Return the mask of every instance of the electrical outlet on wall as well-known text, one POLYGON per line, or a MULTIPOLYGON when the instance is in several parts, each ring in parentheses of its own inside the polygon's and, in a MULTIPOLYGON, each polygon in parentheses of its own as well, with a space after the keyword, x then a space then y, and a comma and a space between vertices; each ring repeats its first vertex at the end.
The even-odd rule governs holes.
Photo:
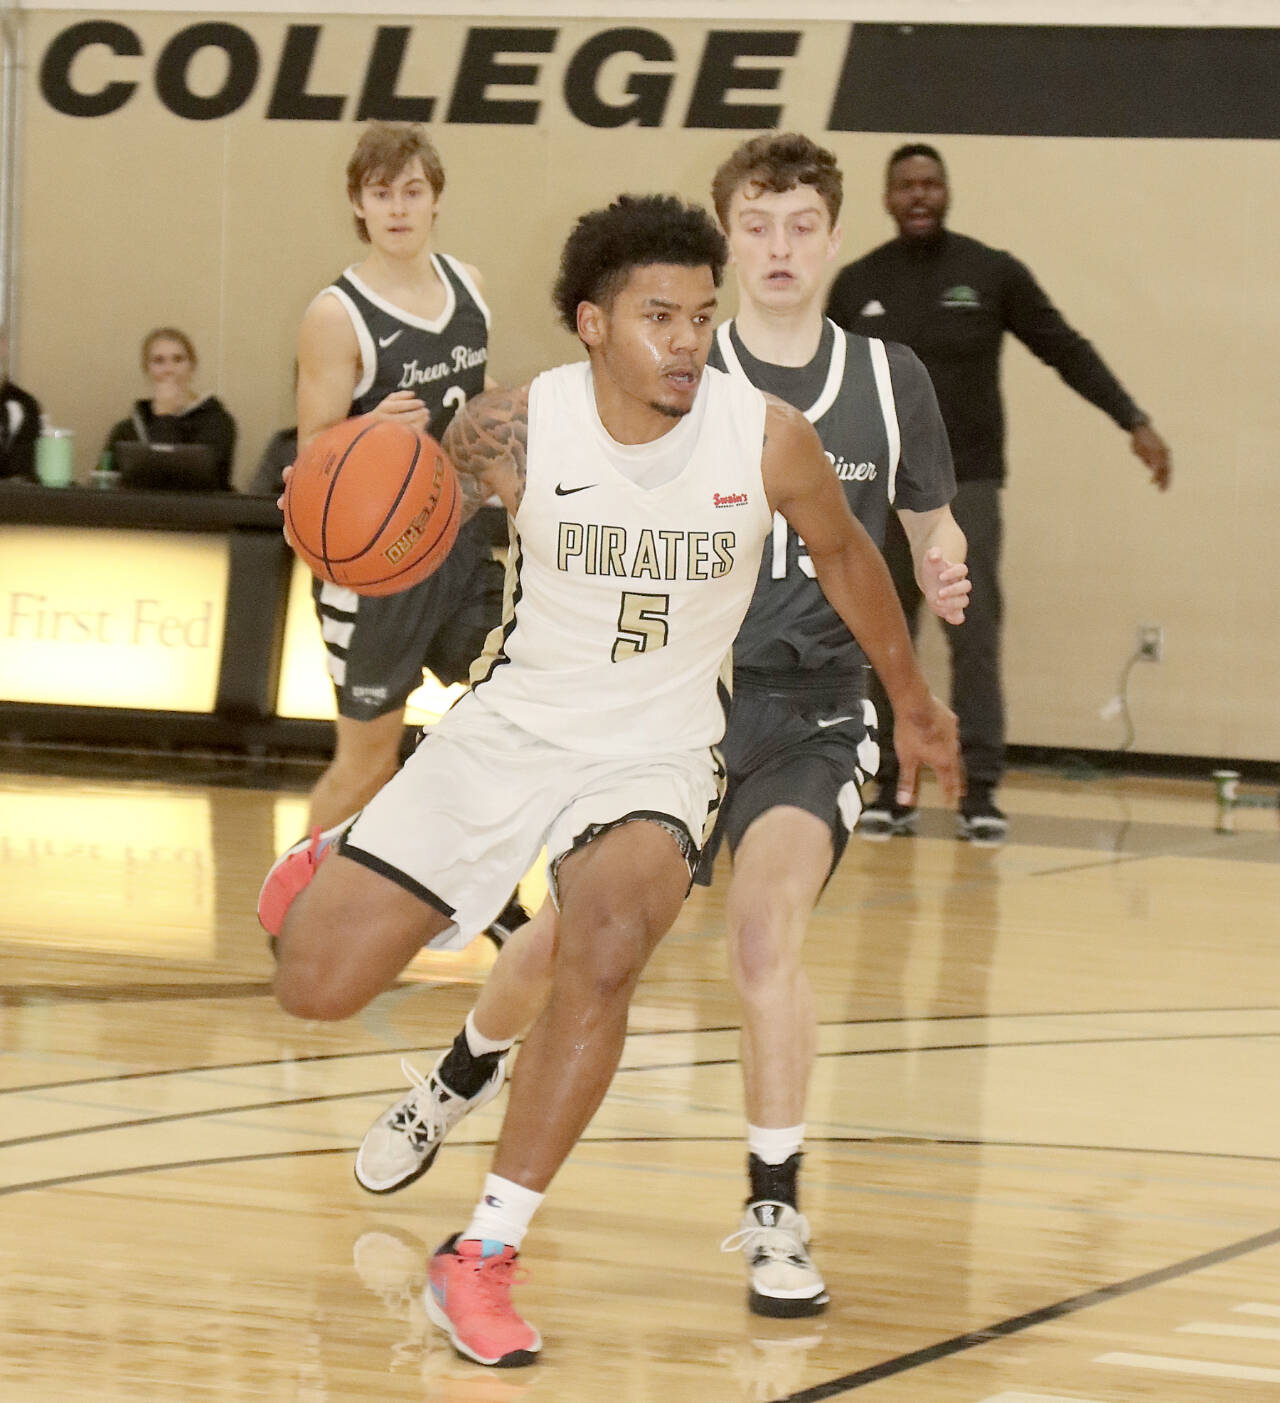
POLYGON ((1161 625, 1140 625, 1137 630, 1137 655, 1140 660, 1160 663, 1163 658, 1164 631, 1161 625))

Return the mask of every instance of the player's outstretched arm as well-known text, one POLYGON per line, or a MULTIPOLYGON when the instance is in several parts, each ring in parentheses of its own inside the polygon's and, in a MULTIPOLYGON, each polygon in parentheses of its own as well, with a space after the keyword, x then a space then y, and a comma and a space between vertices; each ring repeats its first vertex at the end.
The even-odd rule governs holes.
POLYGON ((916 580, 931 611, 949 624, 957 625, 963 622, 971 588, 966 564, 967 542, 949 507, 945 506, 919 513, 900 508, 898 514, 910 546, 916 580))
POLYGON ((769 504, 786 518, 803 540, 826 598, 862 646, 885 687, 895 715, 895 745, 899 758, 898 801, 913 803, 920 769, 933 768, 948 802, 955 803, 963 790, 955 715, 931 694, 916 660, 903 614, 881 552, 852 514, 815 431, 800 412, 770 396, 762 468, 769 504))
POLYGON ((451 422, 441 445, 457 471, 463 493, 463 520, 472 516, 488 498, 496 494, 511 515, 516 514, 525 491, 529 385, 489 390, 466 403, 451 422))

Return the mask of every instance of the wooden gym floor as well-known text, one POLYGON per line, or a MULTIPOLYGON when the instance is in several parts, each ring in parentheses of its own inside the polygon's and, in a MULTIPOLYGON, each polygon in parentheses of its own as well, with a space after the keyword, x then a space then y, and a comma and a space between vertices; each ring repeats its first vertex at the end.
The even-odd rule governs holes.
POLYGON ((1274 810, 1240 809, 1234 835, 1215 834, 1211 783, 1018 773, 1004 791, 1014 835, 1000 850, 956 843, 947 814, 926 812, 919 837, 874 844, 855 838, 813 922, 809 951, 822 1027, 802 1191, 833 1305, 815 1321, 762 1321, 745 1310, 741 1259, 716 1250, 740 1214, 744 1165, 733 996, 724 979, 723 882, 693 897, 642 982, 622 1070, 586 1138, 556 1181, 525 1248, 530 1278, 516 1298, 545 1335, 543 1361, 531 1370, 486 1371, 457 1359, 425 1319, 419 1298, 429 1249, 465 1222, 485 1170, 503 1101, 466 1122, 427 1178, 396 1196, 369 1197, 351 1179, 352 1152, 369 1121, 402 1090, 401 1056, 425 1068, 459 1023, 492 956, 484 941, 457 957, 422 956, 401 985, 345 1025, 292 1022, 269 998, 269 958, 252 914, 258 881, 277 847, 298 835, 312 771, 173 757, 134 761, 0 749, 0 1048, 0 1395, 7 1403, 406 1400, 434 1403, 798 1403, 857 1395, 872 1403, 1260 1403, 1280 1396, 1280 846, 1274 810))

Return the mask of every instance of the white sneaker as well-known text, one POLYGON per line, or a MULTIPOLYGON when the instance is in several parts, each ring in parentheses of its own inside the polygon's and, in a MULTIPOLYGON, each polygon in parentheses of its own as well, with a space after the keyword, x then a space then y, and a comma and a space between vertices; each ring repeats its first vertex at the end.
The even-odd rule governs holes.
POLYGON ((807 1219, 791 1206, 776 1201, 762 1200, 748 1204, 739 1229, 724 1239, 720 1247, 723 1252, 742 1251, 746 1252, 750 1309, 761 1316, 796 1317, 821 1313, 830 1301, 825 1285, 808 1252, 810 1231, 807 1219))
POLYGON ((379 1117, 364 1136, 353 1167, 357 1182, 369 1192, 381 1194, 395 1191, 419 1179, 431 1166, 446 1135, 470 1112, 485 1104, 498 1094, 505 1076, 505 1054, 498 1059, 492 1075, 477 1094, 469 1099, 455 1094, 439 1079, 438 1072, 447 1052, 439 1058, 425 1079, 406 1059, 400 1064, 413 1089, 379 1117))

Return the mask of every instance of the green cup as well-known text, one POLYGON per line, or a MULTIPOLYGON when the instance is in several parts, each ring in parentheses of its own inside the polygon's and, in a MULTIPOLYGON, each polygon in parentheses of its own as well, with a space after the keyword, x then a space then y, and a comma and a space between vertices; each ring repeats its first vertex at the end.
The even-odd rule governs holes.
POLYGON ((44 430, 37 440, 35 464, 37 477, 42 484, 48 487, 69 487, 74 481, 74 433, 71 429, 53 428, 44 430))
POLYGON ((1216 794, 1217 816, 1214 830, 1221 833, 1234 832, 1234 810, 1241 801, 1238 790, 1240 775, 1238 771, 1226 769, 1213 771, 1216 794))

